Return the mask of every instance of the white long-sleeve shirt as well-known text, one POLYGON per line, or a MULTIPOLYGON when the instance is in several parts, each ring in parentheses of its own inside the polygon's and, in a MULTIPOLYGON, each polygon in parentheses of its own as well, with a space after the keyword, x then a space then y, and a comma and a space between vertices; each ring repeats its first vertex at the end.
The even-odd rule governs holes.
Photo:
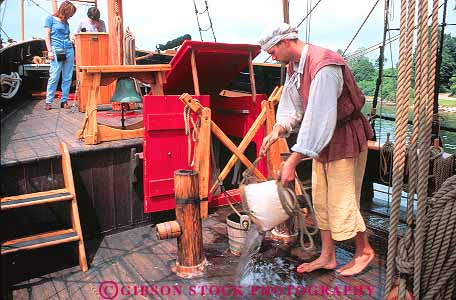
POLYGON ((294 72, 291 76, 287 76, 280 102, 277 110, 276 123, 284 127, 288 136, 291 131, 296 130, 299 125, 299 130, 296 144, 290 150, 301 153, 312 158, 317 156, 330 141, 333 135, 337 120, 337 100, 341 95, 343 87, 343 77, 341 67, 336 65, 329 65, 322 68, 318 71, 311 83, 309 93, 309 98, 307 104, 307 108, 303 107, 303 101, 300 95, 300 89, 301 79, 305 64, 308 47, 307 44, 303 49, 299 63, 293 63, 293 68, 294 72))

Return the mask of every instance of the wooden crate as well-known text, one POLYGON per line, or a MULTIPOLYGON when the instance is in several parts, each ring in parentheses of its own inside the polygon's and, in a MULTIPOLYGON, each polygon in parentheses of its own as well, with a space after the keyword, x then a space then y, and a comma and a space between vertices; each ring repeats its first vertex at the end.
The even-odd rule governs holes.
MULTIPOLYGON (((77 66, 84 66, 107 65, 111 64, 109 52, 109 33, 89 33, 79 33, 75 35, 75 60, 77 66)), ((115 82, 109 85, 100 87, 100 97, 97 101, 97 104, 106 104, 110 103, 110 99, 114 92, 115 88, 115 82)), ((85 108, 88 100, 88 91, 87 87, 79 86, 77 98, 80 112, 85 112, 85 108)), ((81 75, 80 72, 76 72, 77 78, 79 80, 81 75)))

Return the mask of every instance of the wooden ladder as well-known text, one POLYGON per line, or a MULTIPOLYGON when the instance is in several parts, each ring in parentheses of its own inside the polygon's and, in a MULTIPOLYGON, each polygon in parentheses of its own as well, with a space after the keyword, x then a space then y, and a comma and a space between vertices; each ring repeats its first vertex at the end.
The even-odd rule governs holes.
POLYGON ((31 206, 64 201, 71 201, 71 210, 72 228, 38 234, 7 241, 1 243, 1 253, 2 255, 18 251, 36 249, 71 242, 78 241, 78 251, 79 263, 83 272, 87 272, 88 268, 78 209, 75 191, 70 157, 68 149, 65 143, 60 143, 60 147, 62 155, 62 170, 65 187, 61 189, 19 195, 1 198, 1 211, 31 206))

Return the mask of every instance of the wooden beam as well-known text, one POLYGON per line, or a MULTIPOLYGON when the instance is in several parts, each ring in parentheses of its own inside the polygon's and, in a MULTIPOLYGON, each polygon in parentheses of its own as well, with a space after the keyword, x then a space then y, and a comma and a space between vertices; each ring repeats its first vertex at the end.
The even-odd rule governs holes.
POLYGON ((197 150, 195 159, 199 160, 198 163, 199 185, 200 206, 200 210, 201 218, 207 218, 208 214, 208 194, 210 175, 210 164, 211 130, 211 112, 209 108, 203 108, 201 115, 201 124, 199 130, 197 150))
MULTIPOLYGON (((253 138, 256 134, 260 127, 266 119, 267 101, 262 101, 261 105, 262 109, 260 113, 248 131, 239 145, 238 150, 243 153, 247 148, 253 138)), ((223 181, 237 161, 238 160, 237 156, 233 154, 232 156, 218 177, 219 181, 223 181)), ((218 181, 212 185, 210 192, 213 193, 217 189, 218 185, 218 181)))
POLYGON ((192 75, 194 87, 194 92, 196 96, 200 95, 199 82, 197 68, 196 64, 195 51, 193 48, 191 51, 191 63, 192 75))
POLYGON ((109 41, 109 48, 111 60, 111 64, 116 65, 123 65, 123 21, 122 4, 122 0, 107 0, 108 21, 109 41))
POLYGON ((253 52, 249 51, 249 63, 248 61, 249 66, 250 82, 252 97, 253 103, 256 103, 256 86, 255 81, 254 70, 252 60, 252 53, 253 52))
POLYGON ((52 14, 55 14, 58 10, 57 0, 52 0, 52 12, 53 10, 52 14))
MULTIPOLYGON (((20 0, 20 27, 21 41, 23 41, 25 40, 24 23, 24 0, 20 0)), ((6 10, 6 7, 5 8, 6 10)))
POLYGON ((248 168, 253 169, 253 174, 258 178, 265 181, 267 180, 265 176, 256 168, 253 165, 245 155, 240 151, 238 149, 236 146, 225 134, 212 120, 211 122, 211 130, 227 148, 237 156, 244 165, 248 168))

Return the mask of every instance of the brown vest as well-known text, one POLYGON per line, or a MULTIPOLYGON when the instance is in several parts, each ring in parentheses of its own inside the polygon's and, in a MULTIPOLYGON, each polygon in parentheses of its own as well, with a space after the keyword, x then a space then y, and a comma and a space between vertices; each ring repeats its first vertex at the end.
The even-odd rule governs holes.
MULTIPOLYGON (((365 102, 365 97, 357 85, 349 67, 341 56, 336 52, 316 46, 308 44, 308 51, 301 81, 301 88, 300 92, 303 102, 304 109, 306 109, 308 101, 308 97, 311 83, 318 71, 323 67, 329 65, 338 65, 342 67, 343 79, 344 81, 342 94, 337 101, 337 121, 335 130, 332 138, 327 146, 321 151, 316 159, 322 162, 327 162, 341 159, 357 157, 361 151, 367 150, 367 141, 373 137, 372 129, 366 118, 362 115, 361 110, 365 102)), ((289 64, 289 76, 293 72, 289 64)))

